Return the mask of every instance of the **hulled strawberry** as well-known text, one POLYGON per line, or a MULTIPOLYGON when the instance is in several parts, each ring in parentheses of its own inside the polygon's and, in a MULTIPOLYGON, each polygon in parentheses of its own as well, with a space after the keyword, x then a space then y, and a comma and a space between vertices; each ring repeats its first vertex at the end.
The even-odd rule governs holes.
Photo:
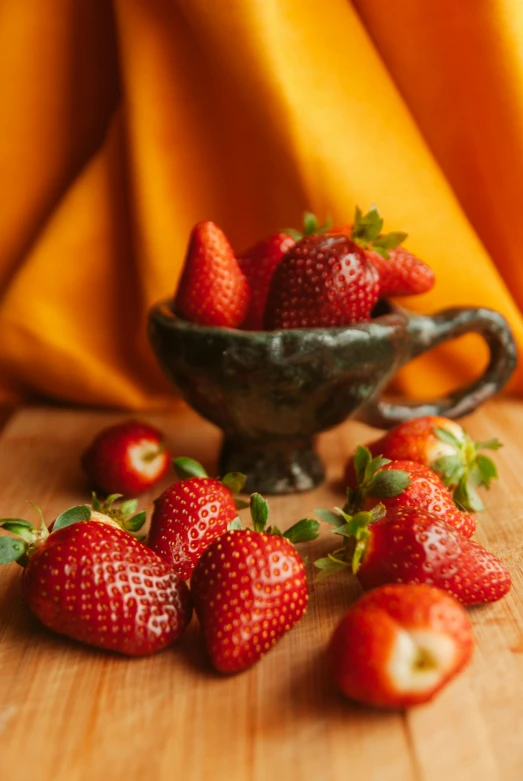
POLYGON ((408 236, 403 232, 392 232, 382 235, 383 220, 374 205, 366 215, 356 206, 354 223, 350 226, 339 226, 331 231, 346 234, 364 250, 366 258, 376 269, 379 275, 380 289, 379 297, 405 296, 427 292, 434 286, 435 278, 433 270, 424 262, 400 245, 408 236))
POLYGON ((128 420, 108 427, 100 431, 83 454, 81 460, 82 467, 90 482, 103 494, 120 494, 124 496, 133 496, 143 493, 156 484, 170 470, 171 456, 161 431, 147 423, 136 420, 128 420))
POLYGON ((181 276, 174 301, 175 314, 193 323, 209 326, 237 327, 244 320, 247 313, 250 297, 249 285, 238 263, 231 246, 222 230, 211 221, 205 221, 197 224, 192 230, 181 276))
POLYGON ((367 446, 373 455, 380 455, 393 460, 408 460, 417 462, 426 466, 438 473, 445 484, 453 493, 454 499, 459 506, 471 511, 483 510, 483 504, 475 488, 479 486, 489 488, 491 483, 497 476, 497 469, 492 460, 478 451, 485 449, 496 450, 502 446, 498 439, 474 442, 460 424, 443 416, 424 416, 399 424, 387 432, 379 439, 367 446))
POLYGON ((369 509, 380 501, 388 511, 407 507, 420 508, 440 518, 467 537, 472 537, 476 528, 476 520, 475 516, 456 507, 452 495, 441 479, 432 469, 416 462, 405 460, 390 461, 379 456, 372 458, 368 449, 358 446, 352 469, 348 470, 347 476, 353 483, 347 487, 347 503, 343 510, 351 514, 361 509, 369 509))
POLYGON ((209 477, 199 463, 189 458, 179 458, 174 461, 175 471, 181 480, 172 484, 155 500, 148 539, 149 546, 175 569, 184 580, 189 579, 199 558, 208 546, 228 529, 231 523, 238 518, 238 510, 233 494, 241 490, 246 478, 238 473, 230 473, 221 480, 209 477))
POLYGON ((313 539, 317 534, 317 522, 304 519, 282 534, 273 527, 264 532, 268 511, 267 503, 259 494, 253 494, 250 501, 255 529, 230 530, 214 541, 201 556, 193 572, 191 587, 195 608, 201 624, 207 649, 213 666, 222 673, 235 673, 257 662, 287 632, 299 621, 306 609, 308 598, 308 588, 304 564, 293 543, 313 539))
POLYGON ((267 298, 264 326, 268 329, 339 327, 369 320, 372 310, 378 299, 379 283, 377 270, 367 260, 362 249, 346 236, 325 234, 311 234, 299 241, 286 253, 273 274, 267 298))
POLYGON ((244 330, 262 330, 266 301, 270 283, 275 269, 287 251, 294 245, 296 240, 286 232, 278 232, 256 243, 238 257, 238 263, 249 284, 251 296, 247 315, 241 325, 244 330))
POLYGON ((363 511, 351 516, 340 510, 330 516, 323 512, 322 518, 336 525, 335 533, 344 536, 349 542, 333 554, 314 562, 325 574, 345 569, 353 570, 365 590, 392 583, 422 583, 441 588, 466 605, 492 602, 500 599, 509 591, 511 584, 510 574, 504 564, 495 556, 477 543, 465 537, 455 528, 425 510, 407 507, 386 512, 382 505, 378 505, 370 512, 363 511))
POLYGON ((42 520, 39 530, 23 519, 5 519, 0 524, 5 530, 18 534, 18 538, 0 536, 0 563, 18 560, 24 566, 22 583, 24 595, 31 610, 49 629, 86 644, 132 656, 145 655, 159 651, 173 643, 183 632, 190 618, 191 606, 189 590, 172 568, 146 546, 102 516, 92 518, 89 506, 80 506, 66 511, 55 520, 51 534, 42 520))
POLYGON ((465 667, 472 655, 474 644, 473 630, 465 609, 454 599, 440 590, 423 585, 390 585, 377 588, 365 595, 350 607, 339 623, 330 641, 327 662, 334 682, 345 695, 358 702, 382 708, 403 708, 429 701, 445 685, 465 667))

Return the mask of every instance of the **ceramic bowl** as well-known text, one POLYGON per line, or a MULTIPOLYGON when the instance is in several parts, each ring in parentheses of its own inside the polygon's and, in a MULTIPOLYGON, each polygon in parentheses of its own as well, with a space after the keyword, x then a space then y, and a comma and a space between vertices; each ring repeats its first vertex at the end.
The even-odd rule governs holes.
POLYGON ((315 436, 351 417, 385 429, 401 421, 429 413, 458 418, 472 411, 506 384, 514 370, 517 358, 515 343, 508 324, 498 312, 483 308, 452 308, 431 316, 422 316, 386 302, 380 302, 371 321, 341 328, 301 329, 257 332, 195 325, 175 316, 171 300, 155 304, 149 315, 149 339, 160 366, 190 406, 222 430, 223 438, 219 462, 220 474, 237 470, 247 475, 246 492, 258 491, 268 495, 310 490, 324 479, 324 467, 314 447, 315 436), (481 334, 490 349, 490 361, 482 375, 467 387, 457 389, 447 397, 424 402, 389 403, 380 395, 400 367, 431 348, 469 332, 481 334))

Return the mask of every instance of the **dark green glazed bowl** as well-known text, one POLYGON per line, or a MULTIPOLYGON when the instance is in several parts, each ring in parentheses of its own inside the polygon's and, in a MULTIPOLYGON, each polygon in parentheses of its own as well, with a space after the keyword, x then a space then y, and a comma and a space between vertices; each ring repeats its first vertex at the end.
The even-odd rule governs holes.
POLYGON ((456 419, 470 412, 506 385, 517 363, 516 347, 509 326, 499 313, 483 308, 455 308, 430 316, 417 315, 383 301, 370 322, 334 329, 304 329, 257 332, 194 325, 175 316, 171 300, 154 305, 149 316, 149 338, 160 366, 192 408, 222 429, 224 435, 220 458, 220 472, 239 471, 247 475, 245 491, 277 494, 308 490, 323 481, 324 468, 314 448, 315 435, 352 417, 383 429, 420 415, 439 414, 456 419), (401 366, 441 343, 471 331, 484 337, 490 349, 489 366, 475 382, 450 394, 447 398, 418 403, 391 404, 379 396, 401 366))

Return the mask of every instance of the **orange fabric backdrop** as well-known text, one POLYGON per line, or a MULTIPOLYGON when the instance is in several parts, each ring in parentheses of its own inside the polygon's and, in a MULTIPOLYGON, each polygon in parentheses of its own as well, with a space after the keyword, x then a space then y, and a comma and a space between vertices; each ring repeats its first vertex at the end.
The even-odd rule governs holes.
MULTIPOLYGON (((237 249, 285 225, 298 225, 306 208, 340 222, 350 220, 357 202, 363 209, 377 203, 388 230, 408 230, 407 246, 435 268, 438 283, 431 293, 402 302, 425 314, 453 305, 485 305, 501 311, 511 323, 520 348, 523 344, 523 275, 517 226, 523 199, 523 10, 518 0, 444 0, 431 4, 408 0, 315 0, 305 3, 294 0, 113 0, 3 0, 0 9, 0 180, 0 400, 19 400, 35 393, 65 401, 140 409, 168 404, 174 395, 156 366, 145 337, 148 307, 175 289, 190 227, 202 218, 217 221, 237 249)), ((402 371, 398 384, 407 394, 433 396, 478 375, 486 350, 472 336, 441 348, 402 371)), ((523 392, 523 370, 520 366, 510 388, 523 392)))

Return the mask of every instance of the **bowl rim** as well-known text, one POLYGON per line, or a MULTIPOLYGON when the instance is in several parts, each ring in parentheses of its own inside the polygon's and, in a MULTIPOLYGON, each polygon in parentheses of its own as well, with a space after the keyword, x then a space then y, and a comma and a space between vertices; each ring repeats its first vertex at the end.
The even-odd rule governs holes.
POLYGON ((322 337, 326 335, 333 336, 351 331, 362 331, 367 332, 377 326, 404 326, 411 317, 415 317, 417 313, 411 313, 402 307, 387 299, 381 299, 379 304, 387 306, 388 311, 367 321, 361 321, 350 325, 330 327, 263 330, 250 330, 225 326, 203 325, 191 322, 180 317, 175 313, 173 305, 174 298, 170 297, 156 302, 149 310, 149 319, 161 324, 167 328, 202 334, 204 336, 215 336, 219 334, 233 337, 242 340, 248 340, 254 336, 258 339, 302 338, 306 335, 322 337))

